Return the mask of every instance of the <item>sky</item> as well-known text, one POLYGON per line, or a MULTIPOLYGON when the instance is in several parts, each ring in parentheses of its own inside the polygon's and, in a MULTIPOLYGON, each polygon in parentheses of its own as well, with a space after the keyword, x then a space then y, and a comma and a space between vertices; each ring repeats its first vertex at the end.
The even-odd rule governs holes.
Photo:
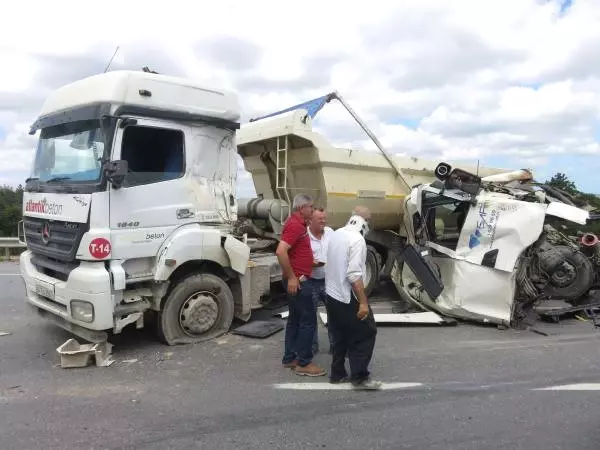
MULTIPOLYGON (((203 2, 173 1, 156 5, 135 0, 94 3, 67 0, 48 2, 23 0, 2 6, 4 19, 0 32, 0 184, 21 184, 28 175, 37 136, 27 134, 49 92, 63 85, 103 71, 118 45, 119 50, 109 70, 152 68, 159 73, 190 78, 210 86, 236 90, 241 100, 243 123, 257 115, 270 113, 338 90, 392 153, 435 159, 452 159, 509 169, 532 168, 536 179, 543 181, 559 171, 567 174, 582 191, 600 193, 594 174, 600 169, 600 0, 375 0, 353 3, 336 0, 287 3, 270 0, 203 2)), ((313 127, 336 146, 377 151, 374 145, 341 106, 332 101, 317 116, 313 127)), ((253 195, 252 179, 240 168, 237 193, 241 196, 253 195)))

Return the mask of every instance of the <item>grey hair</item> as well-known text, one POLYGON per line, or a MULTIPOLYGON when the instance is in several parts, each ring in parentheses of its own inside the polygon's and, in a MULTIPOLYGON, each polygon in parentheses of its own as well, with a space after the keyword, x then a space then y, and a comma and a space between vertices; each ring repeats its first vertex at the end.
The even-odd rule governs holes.
POLYGON ((298 210, 309 204, 313 202, 313 200, 311 196, 304 194, 298 194, 294 197, 293 201, 293 205, 292 206, 294 210, 298 210))

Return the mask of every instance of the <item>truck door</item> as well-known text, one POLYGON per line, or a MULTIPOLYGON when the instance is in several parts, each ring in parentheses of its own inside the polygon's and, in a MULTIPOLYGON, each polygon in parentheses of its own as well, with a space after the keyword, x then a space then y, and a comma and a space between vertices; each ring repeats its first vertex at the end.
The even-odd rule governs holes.
POLYGON ((116 160, 127 160, 129 170, 120 189, 110 188, 110 223, 112 242, 112 259, 125 259, 154 257, 161 244, 181 221, 177 217, 178 212, 193 207, 185 190, 184 176, 186 167, 185 160, 186 139, 189 135, 189 128, 178 124, 147 119, 137 119, 137 123, 127 125, 117 131, 112 158, 116 160))

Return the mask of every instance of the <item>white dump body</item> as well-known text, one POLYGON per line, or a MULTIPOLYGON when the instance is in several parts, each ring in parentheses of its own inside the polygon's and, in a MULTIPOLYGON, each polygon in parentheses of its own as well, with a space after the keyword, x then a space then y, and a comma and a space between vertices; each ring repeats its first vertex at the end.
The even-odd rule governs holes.
MULTIPOLYGON (((359 203, 369 207, 373 216, 374 226, 378 229, 392 229, 397 231, 401 223, 404 207, 403 199, 410 194, 403 181, 380 152, 349 149, 335 147, 320 134, 312 130, 312 121, 304 109, 298 110, 243 125, 236 135, 238 152, 243 158, 245 169, 251 173, 256 193, 266 198, 279 198, 286 200, 301 192, 314 195, 316 205, 328 208, 328 220, 332 227, 336 228, 345 224, 351 209, 359 203), (280 149, 287 149, 287 191, 277 188, 277 158, 278 140, 280 149)), ((395 161, 401 169, 407 184, 413 186, 434 181, 434 170, 439 161, 407 156, 394 156, 395 161)), ((456 163, 452 165, 484 176, 508 172, 508 170, 456 163)), ((285 166, 283 162, 283 152, 280 151, 280 165, 285 166)))

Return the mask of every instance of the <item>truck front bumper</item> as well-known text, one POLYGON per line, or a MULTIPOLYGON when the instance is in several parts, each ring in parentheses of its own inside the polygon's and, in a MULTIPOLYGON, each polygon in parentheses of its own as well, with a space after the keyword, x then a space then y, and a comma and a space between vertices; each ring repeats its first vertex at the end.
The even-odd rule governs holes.
POLYGON ((25 284, 27 302, 42 312, 50 313, 54 322, 78 335, 76 330, 80 327, 87 330, 107 330, 113 328, 113 319, 114 303, 111 286, 111 277, 103 262, 81 262, 80 266, 72 270, 69 275, 67 281, 62 281, 39 272, 32 262, 32 253, 28 250, 20 255, 20 272, 25 284))

